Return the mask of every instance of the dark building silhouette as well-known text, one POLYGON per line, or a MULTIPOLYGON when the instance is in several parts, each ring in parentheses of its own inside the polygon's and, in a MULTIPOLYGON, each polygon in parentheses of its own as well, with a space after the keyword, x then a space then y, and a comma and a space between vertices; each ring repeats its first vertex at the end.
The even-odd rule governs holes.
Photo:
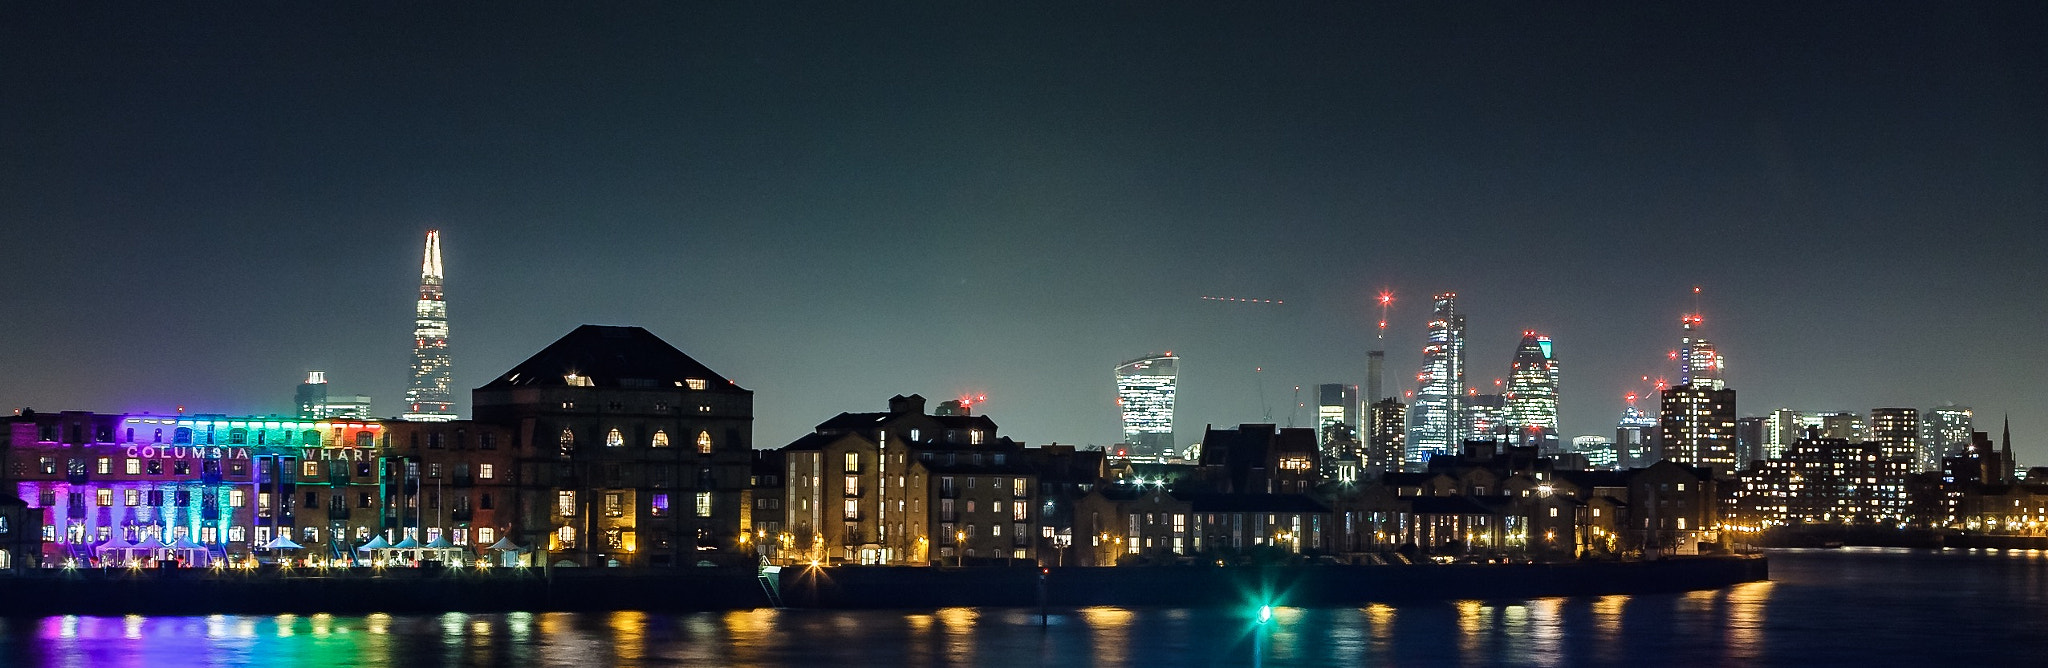
POLYGON ((549 561, 587 565, 672 566, 745 559, 739 544, 741 505, 751 470, 752 394, 642 328, 583 325, 473 392, 475 420, 513 426, 521 479, 519 541, 548 551, 549 561))

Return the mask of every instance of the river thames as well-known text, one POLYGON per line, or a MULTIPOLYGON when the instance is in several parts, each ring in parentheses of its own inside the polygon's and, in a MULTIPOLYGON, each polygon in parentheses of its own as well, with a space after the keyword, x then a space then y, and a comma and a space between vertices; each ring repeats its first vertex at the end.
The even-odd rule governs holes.
POLYGON ((1927 665, 2043 665, 2048 655, 2048 553, 1850 549, 1773 552, 1771 581, 1685 594, 1456 602, 1307 610, 1277 604, 1262 624, 1255 604, 1239 609, 1053 609, 1042 621, 1038 610, 957 608, 907 611, 757 611, 664 615, 629 612, 334 616, 66 617, 0 619, 0 666, 574 666, 613 665, 858 666, 932 665, 993 666, 1146 665, 1624 666, 1671 659, 1704 666, 1927 665))

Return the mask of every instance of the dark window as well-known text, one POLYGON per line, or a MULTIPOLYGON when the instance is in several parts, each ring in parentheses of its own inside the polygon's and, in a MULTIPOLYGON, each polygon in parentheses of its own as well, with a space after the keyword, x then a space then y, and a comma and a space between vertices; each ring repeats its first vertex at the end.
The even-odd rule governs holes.
POLYGON ((40 491, 39 496, 39 505, 43 507, 55 506, 55 490, 45 489, 40 491))
POLYGON ((494 435, 489 433, 480 434, 479 441, 479 448, 485 450, 495 450, 495 442, 494 435))
POLYGON ((368 462, 358 462, 356 468, 356 476, 361 477, 368 477, 373 475, 372 464, 368 462))
POLYGON ((488 492, 480 495, 478 507, 485 510, 489 510, 493 508, 492 497, 488 492))
POLYGON ((147 463, 147 473, 151 475, 162 475, 163 471, 163 466, 161 460, 152 460, 147 463))
POLYGON ((358 507, 366 509, 373 507, 373 498, 371 494, 365 493, 359 494, 359 500, 358 507))
POLYGON ((305 493, 304 507, 311 508, 318 506, 317 493, 309 491, 305 493))
POLYGON ((155 507, 160 507, 164 505, 164 494, 163 490, 149 490, 148 497, 148 505, 155 507))
POLYGON ((181 460, 174 462, 174 475, 184 476, 190 474, 190 462, 188 461, 181 460))
POLYGON ((190 505, 191 497, 190 491, 186 490, 177 490, 175 493, 175 505, 179 507, 185 507, 190 505))

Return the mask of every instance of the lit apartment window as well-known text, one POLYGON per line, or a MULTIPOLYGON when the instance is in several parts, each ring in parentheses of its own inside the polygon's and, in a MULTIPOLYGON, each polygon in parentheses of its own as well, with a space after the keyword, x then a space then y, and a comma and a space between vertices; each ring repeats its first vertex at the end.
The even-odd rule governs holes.
POLYGON ((856 452, 848 452, 844 454, 844 470, 847 472, 855 472, 859 471, 859 454, 856 452))
POLYGON ((707 382, 703 379, 698 379, 693 378, 687 379, 684 382, 688 389, 693 390, 705 390, 707 387, 707 382))
POLYGON ((652 437, 651 447, 660 448, 665 448, 670 447, 669 437, 664 430, 657 430, 652 437))
POLYGON ((708 454, 712 452, 712 441, 711 437, 707 431, 700 431, 696 439, 697 451, 701 454, 708 454))
POLYGON ((313 479, 318 477, 319 473, 319 469, 318 462, 314 461, 305 461, 303 464, 303 477, 306 479, 313 479))
POLYGON ((576 513, 576 491, 563 490, 558 492, 557 497, 557 514, 563 517, 573 517, 576 513))
POLYGON ((712 517, 712 494, 709 492, 698 492, 695 499, 696 513, 697 517, 712 517))
POLYGON ((494 476, 494 465, 489 463, 483 463, 478 465, 478 479, 492 479, 494 476))
POLYGON ((98 474, 104 475, 111 474, 112 467, 111 464, 111 458, 106 457, 98 458, 96 470, 98 474))
POLYGON ((606 437, 606 445, 609 447, 619 447, 624 445, 624 439, 620 430, 616 428, 612 428, 608 433, 606 437))
POLYGON ((131 475, 139 475, 142 470, 142 462, 138 459, 130 458, 125 460, 124 467, 125 473, 131 475))

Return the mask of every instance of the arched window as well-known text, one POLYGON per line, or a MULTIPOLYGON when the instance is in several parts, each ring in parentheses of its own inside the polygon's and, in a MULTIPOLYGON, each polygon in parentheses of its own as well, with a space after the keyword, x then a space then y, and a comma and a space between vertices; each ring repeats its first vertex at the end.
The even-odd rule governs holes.
POLYGON ((316 446, 320 444, 321 440, 321 436, 317 430, 308 429, 303 431, 301 436, 303 445, 312 446, 316 446))
POLYGON ((665 448, 670 447, 670 442, 668 436, 664 430, 657 430, 652 437, 651 447, 660 448, 665 448))
POLYGON ((700 431, 696 440, 697 451, 704 454, 708 454, 712 452, 712 440, 708 431, 700 431))
POLYGON ((188 427, 179 427, 174 431, 173 444, 191 444, 193 437, 193 430, 188 427))
POLYGON ((575 448, 575 438, 572 430, 568 428, 563 428, 560 433, 558 439, 559 450, 561 454, 567 455, 573 452, 575 448))
POLYGON ((163 441, 163 430, 160 428, 154 429, 153 442, 160 443, 163 441))
POLYGON ((606 437, 606 447, 619 447, 624 445, 624 439, 622 434, 619 429, 613 428, 608 433, 606 437))

